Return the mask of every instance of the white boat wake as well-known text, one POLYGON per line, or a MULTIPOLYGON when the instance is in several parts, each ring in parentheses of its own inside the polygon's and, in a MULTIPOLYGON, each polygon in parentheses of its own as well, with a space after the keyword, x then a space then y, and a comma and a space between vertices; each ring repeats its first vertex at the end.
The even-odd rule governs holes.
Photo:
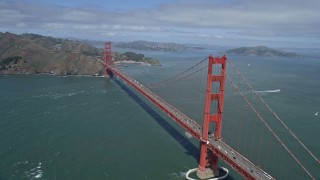
POLYGON ((281 92, 281 90, 279 89, 274 89, 276 90, 271 90, 257 91, 253 91, 256 93, 274 93, 281 92))
MULTIPOLYGON (((269 93, 278 93, 282 91, 279 89, 274 89, 276 90, 271 90, 255 91, 245 91, 240 93, 243 95, 258 94, 265 95, 269 93)), ((234 92, 236 93, 225 94, 225 98, 230 98, 236 96, 240 94, 239 92, 234 92)))

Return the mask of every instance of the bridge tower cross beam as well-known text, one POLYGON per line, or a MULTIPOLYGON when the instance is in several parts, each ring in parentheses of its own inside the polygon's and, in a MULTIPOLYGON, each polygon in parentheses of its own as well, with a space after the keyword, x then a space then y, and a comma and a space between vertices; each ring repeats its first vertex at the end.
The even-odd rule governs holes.
POLYGON ((104 74, 105 76, 110 75, 108 76, 112 75, 112 71, 111 71, 107 68, 112 65, 113 65, 112 57, 112 53, 111 49, 112 45, 111 42, 105 42, 104 51, 104 74))
POLYGON ((213 177, 219 176, 218 156, 216 155, 208 149, 208 138, 210 126, 211 122, 215 124, 214 135, 215 139, 221 139, 222 123, 222 118, 224 103, 224 97, 226 74, 226 60, 227 60, 226 56, 214 58, 211 54, 209 57, 208 71, 206 93, 204 118, 202 133, 200 151, 200 159, 199 166, 197 172, 197 176, 201 179, 205 179, 213 177), (211 106, 213 101, 217 101, 217 108, 215 113, 211 113, 211 106), (213 88, 212 89, 213 83, 218 83, 219 87, 218 92, 212 92, 213 88), (214 73, 214 66, 221 66, 220 71, 214 73))

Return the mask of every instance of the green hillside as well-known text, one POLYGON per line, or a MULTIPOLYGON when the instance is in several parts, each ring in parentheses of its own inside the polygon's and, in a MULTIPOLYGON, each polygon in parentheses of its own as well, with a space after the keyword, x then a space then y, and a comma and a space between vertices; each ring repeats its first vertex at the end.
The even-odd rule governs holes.
POLYGON ((47 73, 61 75, 101 75, 103 72, 103 65, 96 58, 101 58, 102 50, 100 50, 87 43, 78 41, 51 37, 33 34, 26 34, 18 35, 6 32, 7 33, 0 33, 0 74, 26 74, 47 73))

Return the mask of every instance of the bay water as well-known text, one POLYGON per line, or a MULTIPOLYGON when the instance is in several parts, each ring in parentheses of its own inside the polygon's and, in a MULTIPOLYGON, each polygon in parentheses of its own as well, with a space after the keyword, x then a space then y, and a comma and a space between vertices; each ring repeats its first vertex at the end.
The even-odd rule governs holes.
MULTIPOLYGON (((168 118, 157 108, 120 80, 100 77, 59 77, 47 75, 11 75, 9 76, 0 76, 0 180, 13 179, 184 179, 186 170, 197 167, 199 152, 198 142, 185 136, 184 131, 168 118)), ((239 68, 244 75, 254 86, 258 91, 275 90, 281 90, 267 92, 264 97, 273 109, 316 155, 320 157, 320 113, 320 85, 320 60, 312 58, 265 58, 234 56, 228 56, 239 68)), ((209 55, 209 50, 202 51, 164 52, 145 51, 142 53, 160 60, 162 66, 145 66, 135 64, 120 68, 138 81, 146 84, 159 81, 171 76, 191 66, 209 55)), ((242 179, 232 169, 229 179, 242 179)), ((314 172, 317 178, 320 178, 319 172, 314 172)), ((181 98, 180 106, 184 105, 181 98)), ((179 96, 174 100, 179 102, 179 96)))

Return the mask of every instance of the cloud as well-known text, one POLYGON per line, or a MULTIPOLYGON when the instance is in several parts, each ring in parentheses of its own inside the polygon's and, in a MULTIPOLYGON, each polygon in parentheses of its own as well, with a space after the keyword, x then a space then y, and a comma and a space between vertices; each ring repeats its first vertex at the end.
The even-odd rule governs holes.
POLYGON ((17 10, 11 9, 2 9, 0 12, 1 22, 8 23, 13 22, 22 21, 27 18, 32 17, 32 16, 25 14, 23 14, 17 10))
POLYGON ((60 23, 43 23, 45 24, 41 25, 42 28, 47 29, 61 29, 65 28, 65 25, 60 23))
POLYGON ((206 34, 202 34, 204 33, 200 34, 196 34, 192 36, 193 38, 200 39, 221 39, 225 38, 221 35, 206 34))
POLYGON ((276 1, 272 0, 266 1, 252 1, 244 1, 240 4, 226 4, 222 5, 208 4, 191 4, 187 3, 179 4, 168 4, 158 9, 156 19, 161 22, 164 22, 173 26, 194 27, 205 28, 231 29, 238 29, 246 31, 251 29, 258 30, 269 31, 277 33, 284 32, 281 34, 296 34, 303 35, 310 33, 320 35, 320 19, 315 17, 320 17, 320 12, 318 9, 320 6, 319 2, 315 0, 308 0, 308 3, 304 2, 303 6, 299 3, 294 3, 298 0, 286 1, 276 1), (313 5, 304 5, 306 4, 311 4, 313 5))
POLYGON ((25 27, 27 25, 24 23, 20 22, 16 24, 16 27, 21 28, 25 27))
POLYGON ((112 32, 108 32, 106 33, 102 33, 103 36, 110 37, 118 35, 117 34, 112 32))
POLYGON ((57 19, 67 22, 80 22, 84 23, 85 22, 87 23, 91 21, 96 21, 96 19, 101 19, 98 13, 96 13, 93 11, 77 9, 71 9, 67 8, 69 9, 63 9, 60 14, 56 15, 57 19))
POLYGON ((146 26, 130 25, 120 25, 122 24, 110 25, 105 24, 98 27, 104 29, 109 30, 126 31, 134 31, 153 32, 159 32, 164 30, 160 27, 154 26, 146 26))
POLYGON ((17 28, 53 30, 69 33, 66 37, 75 35, 81 31, 86 31, 86 34, 94 36, 109 34, 115 36, 126 33, 139 33, 137 34, 147 33, 148 37, 152 33, 162 34, 168 37, 171 35, 202 39, 211 38, 219 39, 224 38, 251 37, 262 38, 273 38, 282 37, 293 38, 297 37, 318 39, 320 35, 320 10, 320 1, 316 0, 270 0, 266 1, 246 0, 232 1, 234 0, 216 1, 207 1, 203 0, 193 1, 180 0, 175 2, 159 5, 149 9, 134 9, 119 11, 106 10, 92 6, 90 8, 76 7, 67 7, 55 5, 37 4, 14 1, 0 1, 0 22, 1 26, 0 30, 17 28))

